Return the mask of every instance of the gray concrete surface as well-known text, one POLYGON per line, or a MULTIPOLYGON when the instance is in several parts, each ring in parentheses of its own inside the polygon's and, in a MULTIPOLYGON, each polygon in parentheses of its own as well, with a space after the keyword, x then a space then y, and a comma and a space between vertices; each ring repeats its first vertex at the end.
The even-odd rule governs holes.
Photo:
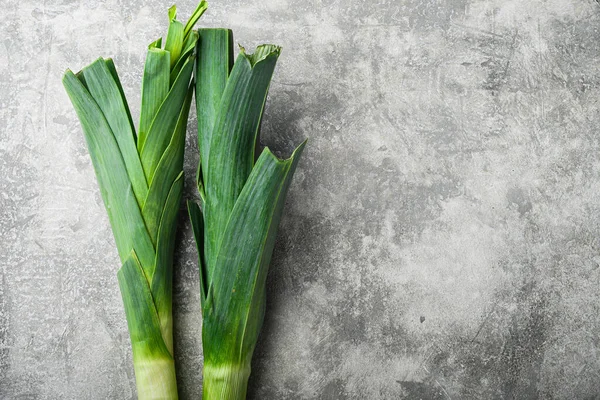
MULTIPOLYGON (((237 42, 251 48, 262 42, 274 42, 284 47, 274 80, 263 126, 263 142, 285 155, 305 137, 311 138, 291 189, 269 279, 269 305, 265 328, 254 360, 249 399, 600 399, 600 5, 591 0, 381 0, 371 1, 312 0, 214 1, 202 24, 233 28, 237 42)), ((3 0, 0 30, 0 399, 132 399, 135 391, 129 340, 116 278, 118 257, 79 125, 59 79, 66 68, 78 69, 100 56, 114 56, 135 116, 139 111, 139 88, 146 44, 166 31, 168 1, 61 1, 3 0)), ((176 352, 182 399, 200 398, 202 353, 197 271, 189 224, 182 218, 175 283, 176 352)), ((189 123, 188 184, 196 161, 193 117, 189 123)), ((193 10, 194 0, 178 1, 182 17, 193 10)))

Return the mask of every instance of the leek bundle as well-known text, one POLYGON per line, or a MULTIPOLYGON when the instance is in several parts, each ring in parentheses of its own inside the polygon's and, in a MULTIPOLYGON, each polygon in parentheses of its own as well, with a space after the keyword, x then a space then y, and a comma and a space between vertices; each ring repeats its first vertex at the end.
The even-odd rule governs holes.
POLYGON ((112 59, 99 59, 75 74, 68 69, 64 76, 63 83, 80 120, 98 182, 111 225, 122 266, 117 273, 131 339, 138 399, 177 399, 177 392, 173 352, 172 313, 172 266, 176 225, 183 187, 183 161, 186 124, 193 94, 192 75, 198 34, 192 28, 206 9, 207 3, 202 0, 185 26, 176 19, 176 6, 169 8, 169 26, 166 40, 158 39, 149 45, 143 74, 140 121, 137 133, 112 59))
POLYGON ((197 176, 197 181, 201 204, 188 203, 188 209, 199 254, 200 285, 203 319, 202 337, 204 361, 203 374, 203 395, 205 400, 245 399, 252 355, 264 317, 266 296, 265 281, 287 190, 304 145, 300 145, 288 160, 280 160, 266 147, 257 159, 254 151, 258 144, 258 133, 270 82, 280 51, 279 47, 272 45, 260 45, 252 55, 242 49, 234 64, 232 31, 224 29, 199 29, 196 69, 196 98, 200 160, 197 176))

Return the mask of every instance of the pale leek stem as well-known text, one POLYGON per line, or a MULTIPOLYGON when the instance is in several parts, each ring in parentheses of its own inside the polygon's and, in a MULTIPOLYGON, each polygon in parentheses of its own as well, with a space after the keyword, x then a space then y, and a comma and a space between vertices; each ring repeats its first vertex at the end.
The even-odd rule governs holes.
POLYGON ((213 366, 205 362, 203 370, 203 399, 210 400, 244 400, 246 397, 247 386, 250 373, 250 365, 223 365, 213 366))

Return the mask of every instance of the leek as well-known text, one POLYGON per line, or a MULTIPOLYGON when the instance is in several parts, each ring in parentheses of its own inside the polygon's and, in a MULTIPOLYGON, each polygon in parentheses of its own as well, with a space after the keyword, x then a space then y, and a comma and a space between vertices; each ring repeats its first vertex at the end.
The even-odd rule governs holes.
POLYGON ((62 81, 80 120, 102 196, 109 218, 122 265, 117 274, 130 334, 137 390, 139 399, 177 399, 177 391, 173 353, 172 310, 172 267, 176 225, 183 187, 183 160, 187 120, 193 93, 192 77, 198 33, 191 29, 207 8, 207 2, 201 1, 186 26, 176 19, 176 6, 169 8, 170 22, 164 48, 160 38, 149 45, 143 75, 140 120, 137 133, 112 59, 100 58, 76 74, 67 69, 62 81))
POLYGON ((204 361, 203 374, 203 395, 205 400, 222 399, 245 399, 251 366, 251 360, 264 316, 266 296, 265 283, 278 225, 281 217, 287 190, 304 146, 300 145, 288 160, 280 160, 266 147, 257 159, 255 153, 260 125, 269 86, 280 51, 277 45, 260 45, 252 55, 242 49, 234 63, 232 31, 225 29, 199 29, 195 80, 200 160, 197 175, 200 205, 188 201, 188 210, 199 255, 201 304, 203 317, 202 340, 204 361))

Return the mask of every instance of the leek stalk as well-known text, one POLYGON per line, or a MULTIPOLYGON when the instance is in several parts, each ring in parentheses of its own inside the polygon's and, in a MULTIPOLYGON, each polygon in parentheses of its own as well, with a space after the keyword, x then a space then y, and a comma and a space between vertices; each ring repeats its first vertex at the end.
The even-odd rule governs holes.
POLYGON ((164 48, 160 38, 149 45, 143 74, 140 121, 136 132, 117 72, 112 60, 100 58, 76 74, 67 69, 63 79, 65 88, 79 117, 122 264, 117 274, 130 334, 138 395, 138 399, 178 399, 173 352, 172 311, 172 268, 176 226, 183 188, 183 161, 187 121, 193 93, 192 77, 198 33, 191 29, 207 8, 207 2, 201 1, 186 26, 176 19, 176 6, 169 8, 169 26, 164 48))
POLYGON ((200 158, 197 175, 200 205, 188 201, 188 208, 199 256, 201 303, 203 318, 202 339, 204 360, 203 375, 203 399, 208 400, 233 400, 245 398, 251 367, 251 360, 264 317, 266 298, 265 282, 287 191, 305 143, 301 144, 287 160, 280 160, 266 147, 257 159, 255 153, 259 137, 259 129, 270 83, 280 51, 277 45, 260 45, 252 55, 242 49, 234 63, 232 31, 225 29, 199 29, 198 37, 195 84, 200 158))

